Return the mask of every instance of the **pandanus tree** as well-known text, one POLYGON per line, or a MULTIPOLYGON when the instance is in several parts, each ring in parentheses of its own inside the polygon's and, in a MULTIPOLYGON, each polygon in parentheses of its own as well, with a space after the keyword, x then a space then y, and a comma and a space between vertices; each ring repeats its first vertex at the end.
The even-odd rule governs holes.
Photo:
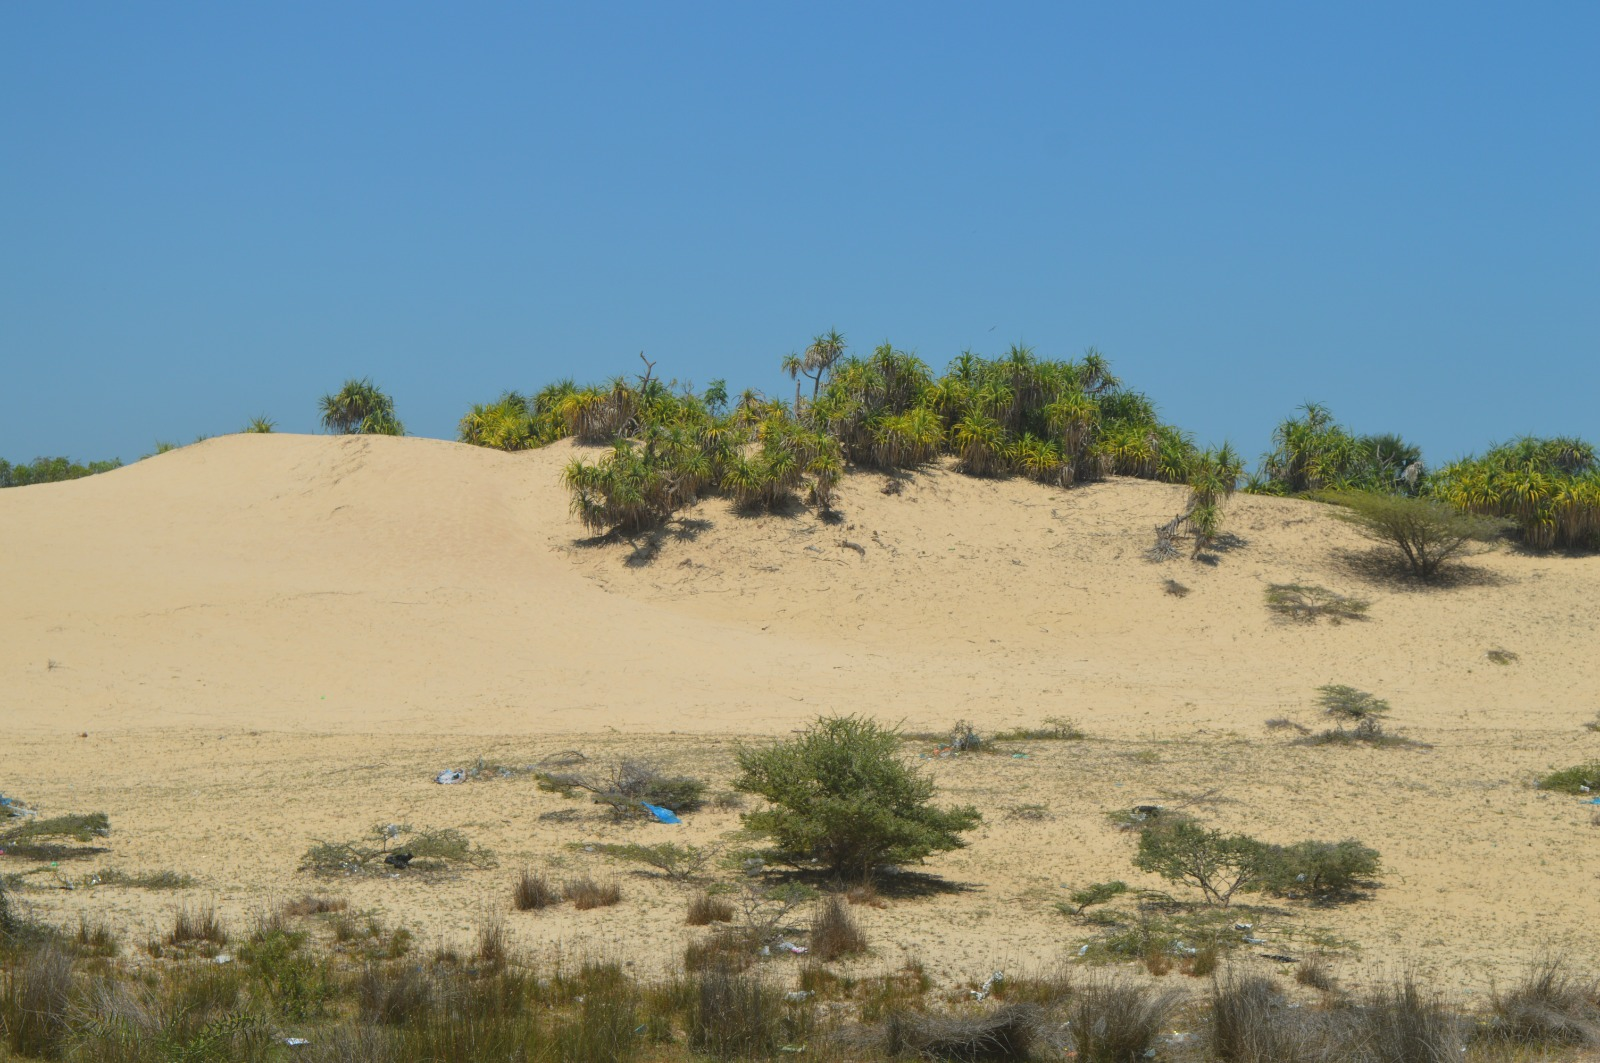
POLYGON ((344 434, 405 435, 404 425, 396 417, 392 398, 381 390, 368 378, 347 380, 337 392, 325 395, 319 401, 319 410, 323 427, 332 433, 344 434))

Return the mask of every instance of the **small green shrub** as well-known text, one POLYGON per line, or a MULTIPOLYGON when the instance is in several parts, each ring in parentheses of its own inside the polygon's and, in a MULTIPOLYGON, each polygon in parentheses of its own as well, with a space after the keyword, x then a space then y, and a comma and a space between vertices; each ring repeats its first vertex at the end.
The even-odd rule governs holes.
POLYGON ((1593 761, 1552 772, 1540 778, 1537 783, 1539 789, 1575 794, 1600 791, 1600 761, 1593 761))
POLYGON ((1070 904, 1062 904, 1057 906, 1063 913, 1075 916, 1082 915, 1089 907, 1105 903, 1128 892, 1129 887, 1123 881, 1117 880, 1092 884, 1084 888, 1072 891, 1069 895, 1070 904))
POLYGON ((772 837, 786 860, 819 865, 857 881, 870 878, 878 864, 916 862, 935 852, 963 847, 960 834, 975 828, 981 817, 972 806, 944 809, 932 807, 933 780, 909 767, 899 756, 899 733, 864 717, 821 717, 796 739, 763 747, 742 746, 736 751, 741 772, 734 788, 766 798, 770 807, 743 816, 746 827, 772 837))
POLYGON ((365 838, 342 842, 316 841, 303 855, 300 870, 322 875, 345 874, 369 874, 400 870, 426 872, 458 867, 485 869, 496 867, 497 861, 492 851, 473 844, 463 832, 455 828, 417 830, 408 825, 391 824, 374 827, 365 838))
POLYGON ((1370 885, 1380 871, 1379 852, 1354 840, 1327 842, 1308 840, 1286 846, 1272 848, 1267 890, 1277 895, 1307 897, 1322 900, 1334 900, 1350 896, 1363 886, 1370 885))
POLYGON ((1227 907, 1236 893, 1261 890, 1273 871, 1273 855, 1269 847, 1245 835, 1225 835, 1219 831, 1205 828, 1191 819, 1180 818, 1173 820, 1156 820, 1140 832, 1139 845, 1133 862, 1139 869, 1157 874, 1170 881, 1199 888, 1207 903, 1227 907))
POLYGON ((1332 492, 1321 497, 1341 508, 1334 515, 1354 525, 1364 536, 1390 550, 1410 575, 1425 581, 1434 581, 1444 563, 1466 555, 1475 544, 1489 543, 1512 527, 1510 521, 1460 511, 1436 500, 1375 492, 1332 492))
POLYGON ((731 922, 735 916, 733 906, 726 900, 703 892, 695 895, 689 902, 686 919, 687 924, 693 926, 703 926, 718 922, 731 922))

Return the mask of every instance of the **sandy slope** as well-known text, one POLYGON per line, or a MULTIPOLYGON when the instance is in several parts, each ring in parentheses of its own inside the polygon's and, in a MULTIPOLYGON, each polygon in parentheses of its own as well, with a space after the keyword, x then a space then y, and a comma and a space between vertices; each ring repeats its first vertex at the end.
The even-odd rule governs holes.
MULTIPOLYGON (((850 476, 834 525, 807 512, 747 518, 709 501, 668 534, 603 545, 584 541, 556 480, 573 447, 513 456, 422 439, 233 436, 194 445, 88 481, 0 491, 0 787, 59 811, 106 808, 116 826, 110 864, 190 869, 207 897, 236 913, 308 884, 294 869, 307 842, 399 818, 469 829, 507 862, 572 866, 562 844, 621 834, 606 823, 551 824, 536 817, 563 804, 522 779, 444 789, 426 782, 431 770, 486 752, 513 763, 573 745, 602 756, 644 751, 721 780, 732 772, 727 735, 780 734, 822 711, 860 711, 930 729, 967 717, 986 729, 1072 715, 1096 741, 1035 746, 1029 759, 981 758, 933 765, 953 798, 981 803, 991 820, 971 847, 934 865, 975 894, 901 902, 875 915, 882 964, 916 951, 951 979, 1003 962, 1044 962, 1085 933, 1051 911, 1061 883, 1131 876, 1127 839, 1106 828, 1103 811, 1146 796, 1224 788, 1209 818, 1277 840, 1358 835, 1384 852, 1391 884, 1369 903, 1297 918, 1359 942, 1369 959, 1457 963, 1472 985, 1548 943, 1593 952, 1600 831, 1577 802, 1529 791, 1531 773, 1600 755, 1600 737, 1580 728, 1600 707, 1600 559, 1489 554, 1466 585, 1427 592, 1370 581, 1351 560, 1363 543, 1314 504, 1247 497, 1229 503, 1228 525, 1242 540, 1211 564, 1145 561, 1152 528, 1178 509, 1179 488, 1124 481, 1065 491, 928 470, 886 494, 883 475, 850 476), (1262 729, 1268 717, 1311 718, 1315 686, 1346 681, 1391 699, 1396 727, 1435 745, 1431 751, 1303 750, 1262 729), (1267 583, 1312 582, 1372 599, 1371 621, 1334 627, 1274 624, 1262 605, 1267 583), (1005 809, 1038 801, 1051 809, 1044 823, 1008 819, 1005 809), (1521 655, 1505 667, 1483 657, 1496 646, 1521 655)), ((603 941, 659 961, 684 941, 674 888, 641 880, 619 910, 518 924, 527 939, 603 941)), ((463 935, 486 908, 504 906, 504 872, 483 872, 434 886, 384 880, 341 884, 358 901, 446 936, 463 935)), ((45 911, 107 910, 134 926, 163 916, 174 897, 105 890, 28 894, 45 911)), ((737 822, 725 812, 701 817, 689 833, 708 840, 737 822)))

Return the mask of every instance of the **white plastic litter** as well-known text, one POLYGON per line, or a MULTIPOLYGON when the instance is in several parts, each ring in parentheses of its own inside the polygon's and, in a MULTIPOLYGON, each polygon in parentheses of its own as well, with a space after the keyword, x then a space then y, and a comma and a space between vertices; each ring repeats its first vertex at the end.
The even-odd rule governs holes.
POLYGON ((226 964, 232 962, 232 957, 227 954, 220 954, 215 956, 213 962, 217 964, 226 964))
POLYGON ((1004 976, 1003 972, 997 970, 987 979, 979 990, 973 991, 973 995, 975 999, 980 1001, 986 999, 990 994, 995 983, 1004 981, 1004 976))
POLYGON ((463 771, 454 769, 450 769, 439 772, 435 777, 435 782, 442 785, 451 785, 461 783, 465 781, 465 775, 463 771))
POLYGON ((289 1046, 304 1046, 310 1043, 308 1039, 296 1037, 286 1037, 283 1042, 289 1046))

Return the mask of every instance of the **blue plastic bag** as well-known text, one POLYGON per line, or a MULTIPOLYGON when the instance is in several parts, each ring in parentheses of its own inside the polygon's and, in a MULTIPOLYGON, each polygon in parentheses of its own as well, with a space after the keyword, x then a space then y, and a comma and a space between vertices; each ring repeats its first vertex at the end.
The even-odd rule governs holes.
POLYGON ((672 810, 645 802, 640 802, 659 822, 671 824, 681 824, 681 820, 672 810))

